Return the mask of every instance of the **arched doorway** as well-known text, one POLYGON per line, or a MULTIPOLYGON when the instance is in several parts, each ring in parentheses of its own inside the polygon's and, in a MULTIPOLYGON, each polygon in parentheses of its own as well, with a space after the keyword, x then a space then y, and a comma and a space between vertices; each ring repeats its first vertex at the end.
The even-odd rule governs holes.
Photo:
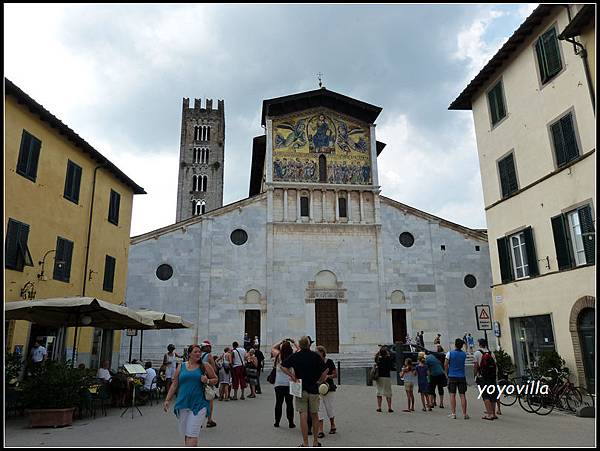
POLYGON ((589 392, 594 394, 595 378, 595 310, 592 308, 585 308, 578 314, 577 327, 585 376, 585 381, 589 392))

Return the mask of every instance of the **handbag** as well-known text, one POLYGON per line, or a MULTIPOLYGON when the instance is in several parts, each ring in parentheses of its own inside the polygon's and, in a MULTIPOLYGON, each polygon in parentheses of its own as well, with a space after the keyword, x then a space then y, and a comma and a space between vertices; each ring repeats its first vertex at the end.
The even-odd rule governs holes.
POLYGON ((276 379, 276 368, 274 367, 271 371, 267 377, 267 382, 271 383, 269 384, 274 384, 276 379))
POLYGON ((375 364, 370 371, 370 376, 372 380, 377 380, 379 377, 379 371, 378 366, 379 365, 375 364))
POLYGON ((219 394, 217 387, 203 384, 204 386, 204 396, 207 401, 210 401, 216 398, 219 394))

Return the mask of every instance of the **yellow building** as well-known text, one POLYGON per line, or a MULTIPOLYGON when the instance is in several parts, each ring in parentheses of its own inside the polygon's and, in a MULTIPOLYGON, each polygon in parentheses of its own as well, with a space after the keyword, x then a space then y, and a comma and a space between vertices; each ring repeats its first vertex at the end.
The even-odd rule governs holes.
MULTIPOLYGON (((560 39, 569 25, 582 13, 589 17, 583 5, 546 5, 538 6, 450 106, 454 110, 472 110, 480 164, 492 265, 494 318, 499 326, 499 343, 514 359, 519 374, 536 365, 543 351, 555 350, 564 358, 576 384, 592 390, 595 382, 595 226, 596 160, 594 82, 581 51, 582 45, 560 39)), ((582 39, 588 47, 588 56, 595 62, 594 37, 582 39)))
MULTIPOLYGON (((146 192, 71 129, 10 81, 5 79, 5 279, 4 302, 62 297, 83 296, 95 297, 114 304, 124 303, 133 195, 146 192)), ((20 351, 26 355, 35 339, 41 336, 51 358, 71 357, 74 329, 50 329, 25 321, 5 322, 5 347, 7 351, 20 351)), ((78 362, 95 368, 102 359, 117 361, 120 342, 120 332, 83 327, 77 336, 78 362)))

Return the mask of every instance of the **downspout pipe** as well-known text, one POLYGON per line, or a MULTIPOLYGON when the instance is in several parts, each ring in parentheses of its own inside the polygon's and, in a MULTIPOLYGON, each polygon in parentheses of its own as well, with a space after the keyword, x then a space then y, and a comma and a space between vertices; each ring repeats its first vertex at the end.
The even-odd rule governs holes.
MULTIPOLYGON (((595 115, 595 95, 592 83, 591 75, 589 67, 589 62, 587 58, 587 52, 584 46, 576 41, 574 37, 570 38, 558 36, 560 40, 564 40, 572 44, 576 55, 580 55, 582 59, 590 96, 593 110, 595 115), (580 49, 578 52, 578 48, 580 49)), ((569 5, 564 5, 567 11, 569 22, 569 24, 572 20, 571 13, 569 5)))
POLYGON ((86 250, 85 265, 83 283, 82 296, 85 297, 86 295, 86 285, 88 278, 88 269, 90 248, 91 234, 92 225, 93 217, 94 203, 97 174, 98 169, 103 168, 105 164, 97 165, 94 171, 93 184, 89 218, 86 250))

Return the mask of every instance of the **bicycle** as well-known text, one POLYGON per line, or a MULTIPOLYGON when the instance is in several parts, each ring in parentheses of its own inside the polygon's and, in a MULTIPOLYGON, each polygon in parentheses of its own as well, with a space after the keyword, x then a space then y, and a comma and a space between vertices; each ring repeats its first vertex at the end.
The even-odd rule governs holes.
MULTIPOLYGON (((525 369, 526 375, 515 379, 515 385, 520 385, 522 390, 525 385, 529 384, 531 386, 535 386, 537 382, 541 377, 537 369, 530 368, 525 369), (520 383, 516 384, 517 379, 520 383)), ((519 392, 517 391, 516 395, 518 402, 522 409, 528 413, 535 413, 535 409, 527 402, 528 395, 523 391, 519 392)))
POLYGON ((542 378, 549 386, 549 390, 548 394, 538 393, 527 395, 527 403, 533 411, 539 415, 545 416, 552 412, 555 407, 561 410, 566 410, 571 412, 575 412, 577 408, 588 405, 593 406, 593 397, 586 395, 585 399, 580 390, 569 381, 569 372, 568 368, 564 368, 560 371, 554 368, 548 371, 546 378, 542 378))

